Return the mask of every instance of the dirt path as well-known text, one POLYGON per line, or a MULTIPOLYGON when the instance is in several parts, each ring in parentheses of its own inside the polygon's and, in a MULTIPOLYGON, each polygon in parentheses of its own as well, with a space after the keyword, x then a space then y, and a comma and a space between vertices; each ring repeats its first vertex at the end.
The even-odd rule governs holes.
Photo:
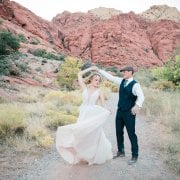
MULTIPOLYGON (((139 140, 140 152, 139 158, 138 162, 134 165, 128 165, 127 163, 130 157, 131 157, 129 140, 125 132, 126 157, 108 161, 104 164, 100 165, 91 165, 91 166, 83 164, 75 165, 73 166, 66 163, 59 155, 54 148, 51 152, 38 161, 31 165, 26 173, 22 176, 21 180, 33 180, 37 179, 48 180, 110 180, 108 179, 116 180, 120 180, 122 179, 129 180, 177 180, 180 178, 169 170, 162 160, 160 152, 155 147, 155 142, 158 137, 158 129, 154 128, 152 123, 144 121, 142 117, 138 117, 136 129, 139 140)), ((104 129, 106 134, 108 138, 111 142, 113 146, 113 152, 116 153, 116 143, 114 121, 115 117, 115 108, 109 120, 105 125, 104 129)), ((115 107, 118 99, 117 94, 112 94, 112 96, 107 103, 109 107, 115 107)))

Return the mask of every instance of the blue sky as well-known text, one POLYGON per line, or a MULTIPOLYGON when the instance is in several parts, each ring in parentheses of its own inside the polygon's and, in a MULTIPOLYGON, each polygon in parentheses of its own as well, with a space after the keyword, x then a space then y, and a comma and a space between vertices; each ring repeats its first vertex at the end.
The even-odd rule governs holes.
POLYGON ((59 13, 61 13, 66 10, 72 12, 86 12, 91 9, 99 7, 115 8, 115 9, 123 11, 125 13, 130 11, 134 11, 136 13, 140 13, 148 9, 149 9, 150 6, 155 5, 160 5, 165 4, 169 6, 176 7, 179 11, 180 9, 180 0, 13 0, 26 7, 37 15, 40 16, 45 19, 50 20, 59 13))

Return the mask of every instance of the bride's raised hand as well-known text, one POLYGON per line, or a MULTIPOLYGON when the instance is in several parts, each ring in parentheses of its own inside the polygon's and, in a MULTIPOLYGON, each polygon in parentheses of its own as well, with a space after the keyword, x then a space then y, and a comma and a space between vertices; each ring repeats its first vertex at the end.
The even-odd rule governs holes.
POLYGON ((99 71, 98 67, 94 66, 93 67, 92 65, 91 70, 98 71, 99 71))

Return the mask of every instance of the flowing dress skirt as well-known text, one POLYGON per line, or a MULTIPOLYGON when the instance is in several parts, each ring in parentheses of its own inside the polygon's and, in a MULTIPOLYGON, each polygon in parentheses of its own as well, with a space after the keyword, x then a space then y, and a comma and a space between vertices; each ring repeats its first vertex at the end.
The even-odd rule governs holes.
POLYGON ((56 136, 56 147, 59 153, 63 158, 65 160, 69 163, 72 164, 76 164, 80 162, 80 161, 84 161, 88 163, 89 165, 94 164, 101 164, 108 160, 112 159, 112 148, 111 144, 107 138, 106 137, 103 130, 103 126, 105 122, 109 116, 110 112, 104 108, 100 106, 96 105, 88 105, 86 106, 82 106, 80 110, 80 114, 77 123, 63 126, 59 127, 58 128, 56 136))

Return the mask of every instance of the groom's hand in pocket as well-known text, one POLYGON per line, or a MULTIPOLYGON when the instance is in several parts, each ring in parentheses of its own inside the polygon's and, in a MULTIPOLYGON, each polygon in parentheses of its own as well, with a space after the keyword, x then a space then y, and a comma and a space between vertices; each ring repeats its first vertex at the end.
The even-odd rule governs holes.
POLYGON ((134 116, 135 115, 139 113, 140 107, 137 105, 136 105, 132 107, 131 112, 134 116))

